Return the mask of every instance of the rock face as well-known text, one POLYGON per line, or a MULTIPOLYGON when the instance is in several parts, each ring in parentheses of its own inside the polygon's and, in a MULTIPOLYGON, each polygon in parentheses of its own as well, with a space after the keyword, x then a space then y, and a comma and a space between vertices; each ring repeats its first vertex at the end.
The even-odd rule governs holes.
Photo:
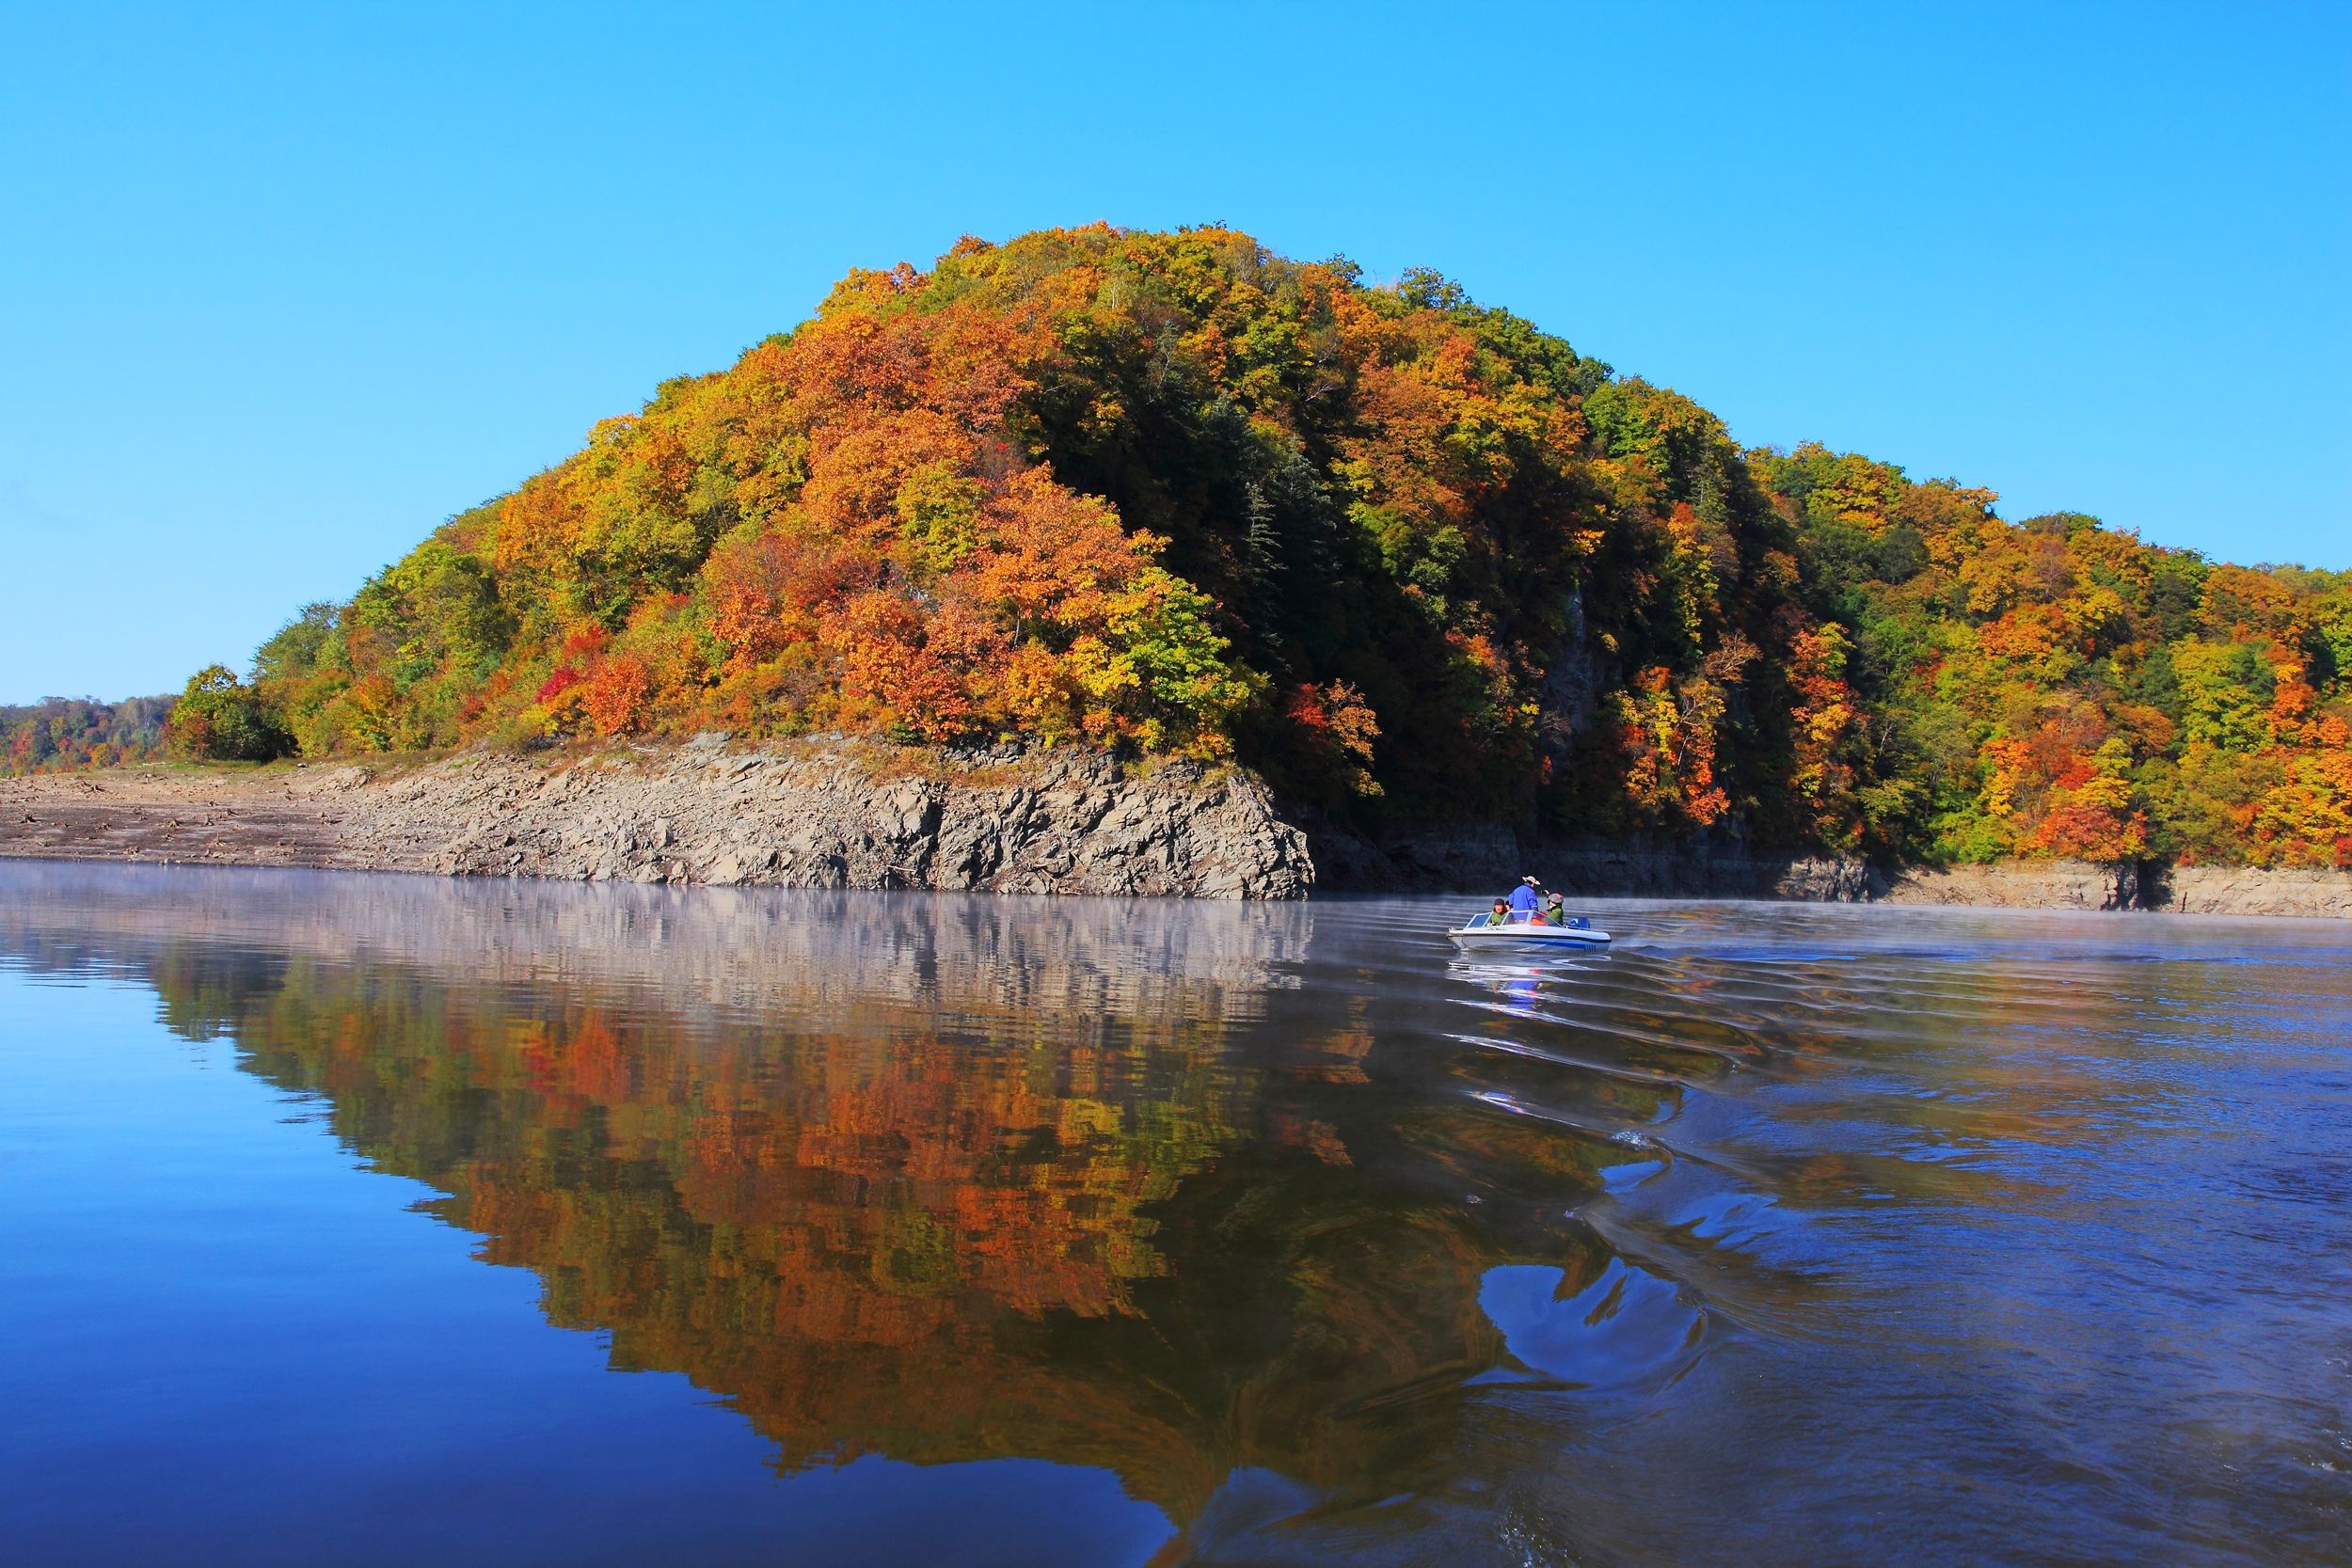
POLYGON ((1302 897, 1314 876, 1302 833, 1280 819, 1253 779, 1177 761, 1136 774, 1104 757, 1053 752, 958 757, 847 742, 753 749, 713 740, 587 756, 464 754, 380 781, 350 766, 260 773, 12 780, 0 792, 0 853, 277 863, 575 879, 1247 898, 1302 897))
POLYGON ((2352 873, 2317 870, 2265 870, 2209 866, 2172 867, 2157 874, 2143 884, 2143 897, 2153 907, 2184 912, 2352 918, 2352 873))
POLYGON ((2133 864, 2109 865, 2074 862, 2052 862, 1906 870, 1894 879, 1885 896, 1898 903, 2122 911, 2143 907, 2139 875, 2133 864))
POLYGON ((1951 867, 1944 870, 1910 870, 1896 877, 1885 896, 1895 902, 2321 918, 2352 918, 2352 871, 2140 865, 2055 862, 1951 867))

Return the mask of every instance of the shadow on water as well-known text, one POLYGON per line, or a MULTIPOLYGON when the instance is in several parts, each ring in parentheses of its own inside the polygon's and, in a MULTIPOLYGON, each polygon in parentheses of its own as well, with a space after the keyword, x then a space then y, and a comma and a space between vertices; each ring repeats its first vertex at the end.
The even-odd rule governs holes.
MULTIPOLYGON (((1105 1471, 1171 1522, 1156 1560, 1779 1561, 1886 1554, 1889 1500, 1922 1515, 1899 1558, 1969 1561, 2040 1510, 2067 1522, 2047 1560, 2162 1556, 2183 1541, 2260 1561, 2226 1489, 2184 1517, 2161 1477, 2196 1461, 2196 1439, 2123 1432, 2157 1401, 2109 1386, 2107 1352, 2069 1371, 2073 1414, 2056 1424, 2014 1367, 2079 1354, 2074 1336, 2173 1307, 2140 1296, 2147 1234, 2116 1222, 2117 1205, 2201 1202, 2215 1176, 2211 1067, 2259 998, 2293 994, 2343 1022, 2342 947, 2296 937, 2250 978, 2227 942, 2134 927, 1627 906, 1617 950, 1530 963, 1463 958, 1436 937, 1441 905, 1364 901, 1268 907, 450 883, 425 879, 9 867, 0 955, 32 973, 104 974, 151 986, 178 1035, 234 1040, 243 1069, 309 1100, 373 1168, 424 1182, 485 1262, 532 1270, 548 1323, 609 1335, 612 1369, 677 1371, 740 1412, 787 1476, 875 1455, 927 1467, 1015 1458, 1105 1471), (1983 1497, 1977 1509, 1923 1506, 1928 1477, 1983 1497), (2053 1283, 2088 1256, 2120 1275, 2053 1283)), ((2316 1470, 2273 1473, 2307 1433, 2262 1436, 2263 1492, 2291 1548, 2342 1528, 2344 1494, 2316 1470)), ((2173 1390, 2212 1421, 2227 1398, 2183 1370, 2173 1390)), ((2321 1073, 2345 1073, 2341 1038, 2307 1042, 2321 1073)), ((2273 1368, 2240 1362, 2230 1376, 2268 1393, 2273 1368)), ((2345 1198, 2342 1162, 2317 1186, 2345 1198)))

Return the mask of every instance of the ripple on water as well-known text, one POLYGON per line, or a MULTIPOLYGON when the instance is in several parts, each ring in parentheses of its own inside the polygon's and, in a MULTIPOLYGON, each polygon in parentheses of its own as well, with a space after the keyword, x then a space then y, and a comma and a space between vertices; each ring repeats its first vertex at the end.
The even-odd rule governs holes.
MULTIPOLYGON (((1501 1265, 1487 1270, 1480 1283, 1478 1305, 1502 1335, 1508 1354, 1525 1369, 1570 1388, 1657 1387, 1684 1373, 1700 1352, 1708 1318, 1684 1289, 1613 1256, 1595 1277, 1571 1291, 1565 1269, 1541 1265, 1501 1265)), ((1484 1373, 1480 1382, 1516 1381, 1508 1371, 1484 1373)))

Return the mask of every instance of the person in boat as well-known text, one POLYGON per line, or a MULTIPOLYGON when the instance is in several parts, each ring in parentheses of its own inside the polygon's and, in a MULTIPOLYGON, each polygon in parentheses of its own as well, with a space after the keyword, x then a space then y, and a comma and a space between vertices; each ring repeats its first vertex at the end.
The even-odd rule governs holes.
POLYGON ((1507 901, 1512 913, 1521 918, 1531 917, 1538 911, 1541 903, 1540 885, 1535 878, 1526 875, 1509 895, 1507 901))
POLYGON ((1488 926, 1500 927, 1509 924, 1511 917, 1511 910, 1508 901, 1502 897, 1497 897, 1494 902, 1492 911, 1487 921, 1488 926))
POLYGON ((1565 927, 1567 923, 1564 895, 1556 891, 1547 894, 1543 908, 1543 916, 1548 924, 1565 927))

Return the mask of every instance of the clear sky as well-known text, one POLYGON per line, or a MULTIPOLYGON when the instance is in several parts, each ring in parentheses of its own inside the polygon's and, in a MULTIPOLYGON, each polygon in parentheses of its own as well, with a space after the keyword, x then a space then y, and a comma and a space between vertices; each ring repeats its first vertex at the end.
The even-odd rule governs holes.
POLYGON ((846 267, 930 261, 965 231, 998 238, 1043 224, 1232 222, 1293 257, 1350 256, 1376 277, 1428 264, 1617 366, 1697 397, 1750 443, 1823 442, 2001 491, 2009 516, 2072 508, 2224 558, 2352 568, 2352 4, 1288 6, 363 7, 56 6, 0 2, 0 701, 174 690, 204 661, 237 664, 303 600, 344 596, 437 522, 564 455, 598 417, 637 407, 663 376, 721 366, 759 337, 800 321, 846 267))

